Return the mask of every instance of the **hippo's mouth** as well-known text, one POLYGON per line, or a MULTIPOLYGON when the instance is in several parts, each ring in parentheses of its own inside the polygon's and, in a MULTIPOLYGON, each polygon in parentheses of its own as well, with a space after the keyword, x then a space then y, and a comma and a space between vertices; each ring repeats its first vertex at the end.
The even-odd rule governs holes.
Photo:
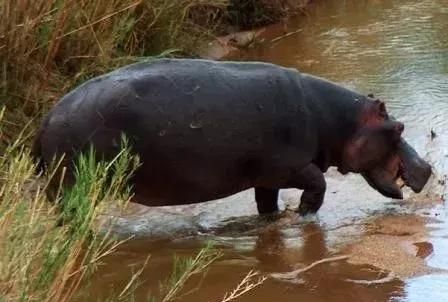
POLYGON ((388 180, 389 181, 383 180, 379 180, 369 175, 362 173, 362 175, 369 185, 374 189, 384 196, 395 199, 403 199, 403 194, 401 189, 405 184, 405 183, 401 176, 397 174, 396 178, 388 180))
POLYGON ((395 161, 393 165, 384 167, 378 167, 367 172, 361 173, 364 178, 370 186, 384 196, 395 199, 403 199, 402 187, 406 186, 410 186, 408 179, 407 173, 405 168, 401 161, 395 161))
POLYGON ((405 186, 411 187, 411 189, 415 190, 416 189, 412 187, 409 181, 408 175, 406 169, 401 161, 400 160, 399 168, 396 175, 395 180, 396 185, 401 189, 405 186))
POLYGON ((420 193, 427 182, 431 174, 431 167, 425 162, 419 158, 412 160, 399 158, 397 161, 392 160, 389 165, 378 167, 368 172, 362 173, 362 175, 371 187, 383 195, 390 198, 397 199, 403 199, 402 187, 406 186, 409 187, 416 193, 420 193))
POLYGON ((399 190, 406 186, 412 189, 413 192, 418 193, 422 190, 424 185, 429 177, 430 173, 429 172, 428 176, 424 176, 422 177, 426 180, 425 181, 424 183, 413 180, 413 177, 406 168, 404 162, 400 161, 398 170, 395 177, 395 184, 399 190))

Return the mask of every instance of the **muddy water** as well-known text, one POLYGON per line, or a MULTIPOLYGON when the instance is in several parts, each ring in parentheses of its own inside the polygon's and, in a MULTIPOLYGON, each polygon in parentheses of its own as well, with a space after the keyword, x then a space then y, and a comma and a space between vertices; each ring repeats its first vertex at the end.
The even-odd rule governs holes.
MULTIPOLYGON (((306 17, 302 16, 260 32, 257 43, 246 51, 231 55, 237 59, 269 61, 325 77, 351 88, 375 95, 385 100, 390 111, 406 124, 405 137, 435 168, 434 176, 424 192, 418 195, 406 191, 406 201, 395 201, 383 197, 369 188, 361 178, 355 175, 343 176, 332 170, 327 173, 328 189, 325 202, 316 219, 306 222, 287 210, 273 220, 257 218, 252 190, 225 199, 192 206, 150 209, 135 205, 117 219, 115 230, 120 233, 137 235, 136 239, 123 246, 118 253, 108 258, 94 279, 94 290, 89 297, 93 300, 124 287, 132 271, 140 268, 149 252, 152 257, 143 274, 145 281, 138 292, 137 301, 144 301, 147 291, 157 292, 158 282, 167 277, 172 265, 172 255, 185 256, 194 254, 207 239, 216 243, 224 252, 224 257, 213 265, 198 290, 181 297, 180 301, 219 301, 226 291, 232 289, 249 270, 254 269, 266 274, 276 273, 258 289, 239 301, 277 301, 448 301, 448 214, 444 205, 445 190, 443 184, 448 168, 448 20, 448 0, 324 0, 311 6, 306 17), (347 254, 347 259, 324 263, 296 276, 283 275, 322 259, 347 254), (276 38, 288 32, 296 32, 280 39, 276 38)), ((299 191, 286 190, 281 192, 281 209, 297 207, 299 191)), ((193 289, 200 280, 194 279, 187 289, 193 289)))

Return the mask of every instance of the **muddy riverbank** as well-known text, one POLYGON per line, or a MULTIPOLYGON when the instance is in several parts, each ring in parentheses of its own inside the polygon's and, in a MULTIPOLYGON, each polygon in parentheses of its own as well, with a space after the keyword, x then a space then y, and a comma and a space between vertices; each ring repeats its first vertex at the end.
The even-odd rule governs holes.
POLYGON ((96 291, 91 297, 101 296, 113 286, 125 284, 131 267, 141 265, 149 252, 153 255, 143 275, 146 280, 139 296, 140 300, 148 289, 155 288, 171 269, 173 255, 193 255, 205 241, 211 240, 223 249, 225 256, 213 266, 199 290, 183 297, 182 301, 217 301, 252 268, 272 277, 261 287, 240 301, 330 301, 444 301, 448 299, 448 218, 445 206, 445 176, 448 172, 448 138, 443 134, 448 132, 448 7, 444 0, 396 0, 342 1, 330 0, 310 5, 307 17, 293 18, 284 24, 271 26, 259 31, 255 44, 242 51, 226 53, 227 57, 240 60, 259 60, 277 63, 328 78, 348 87, 384 98, 391 112, 406 124, 405 137, 434 168, 434 174, 424 191, 417 195, 406 190, 404 201, 391 200, 382 196, 369 187, 359 175, 342 176, 332 169, 327 173, 328 189, 324 205, 315 219, 305 221, 287 209, 297 207, 299 197, 298 190, 282 190, 280 206, 283 211, 274 221, 257 217, 252 189, 221 200, 190 206, 150 208, 134 205, 118 218, 115 229, 118 233, 136 235, 136 239, 123 246, 118 253, 109 258, 93 280, 96 291), (304 268, 313 267, 291 278, 275 278, 304 268), (313 265, 317 261, 334 257, 345 257, 338 260, 313 265))

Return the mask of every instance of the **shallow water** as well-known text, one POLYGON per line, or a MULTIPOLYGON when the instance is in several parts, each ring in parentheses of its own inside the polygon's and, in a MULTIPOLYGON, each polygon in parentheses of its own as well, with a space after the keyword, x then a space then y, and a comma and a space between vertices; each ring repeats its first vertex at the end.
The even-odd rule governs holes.
MULTIPOLYGON (((448 170, 448 120, 448 2, 444 0, 324 0, 311 6, 306 17, 300 16, 283 25, 268 27, 258 39, 263 41, 244 52, 233 54, 231 58, 272 62, 322 76, 364 93, 372 93, 386 101, 388 110, 406 125, 405 136, 409 143, 434 166, 434 175, 424 192, 418 195, 406 192, 406 201, 394 201, 381 196, 356 175, 342 176, 333 170, 327 173, 328 189, 324 205, 315 221, 304 221, 288 211, 273 221, 257 217, 252 191, 246 191, 226 199, 198 205, 167 208, 149 208, 133 205, 126 214, 119 218, 115 228, 117 232, 139 237, 123 246, 118 253, 108 258, 95 277, 92 300, 118 290, 126 284, 132 270, 140 268, 149 252, 152 257, 143 274, 145 281, 138 292, 137 301, 143 301, 148 290, 157 291, 158 282, 169 275, 174 254, 181 256, 193 255, 206 240, 211 240, 224 250, 225 256, 213 265, 199 290, 182 297, 181 301, 217 301, 252 268, 266 274, 293 271, 325 257, 348 254, 350 259, 321 264, 291 280, 269 279, 259 288, 239 301, 350 301, 448 301, 448 215, 444 204, 445 192, 443 183, 448 170), (281 34, 298 30, 302 31, 270 42, 281 34), (384 281, 377 284, 364 282, 380 279, 384 281), (436 136, 431 139, 431 129, 436 136)), ((297 190, 286 190, 281 193, 281 207, 296 207, 299 195, 297 190)))

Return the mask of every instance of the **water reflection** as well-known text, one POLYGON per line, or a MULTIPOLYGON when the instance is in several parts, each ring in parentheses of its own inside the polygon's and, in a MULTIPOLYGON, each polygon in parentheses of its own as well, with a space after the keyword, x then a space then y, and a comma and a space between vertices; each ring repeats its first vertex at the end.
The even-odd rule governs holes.
MULTIPOLYGON (((301 26, 304 30, 290 37, 281 40, 273 45, 265 43, 247 52, 234 56, 240 59, 261 60, 296 67, 300 70, 323 76, 350 87, 366 93, 372 92, 386 100, 390 111, 406 123, 405 137, 421 152, 428 155, 439 171, 447 171, 442 160, 446 154, 447 139, 439 136, 437 146, 430 145, 428 136, 431 128, 442 134, 448 127, 445 117, 448 113, 447 99, 448 91, 448 75, 447 71, 448 57, 448 17, 445 0, 406 1, 391 1, 326 1, 325 5, 318 5, 307 20, 300 16, 292 23, 292 27, 301 26)), ((281 28, 274 28, 278 32, 281 28)))
POLYGON ((409 280, 405 288, 405 292, 406 294, 405 298, 396 298, 391 301, 396 302, 409 302, 432 301, 446 301, 448 294, 448 275, 429 275, 409 280))
MULTIPOLYGON (((292 297, 306 301, 387 301, 391 298, 401 296, 402 281, 395 279, 381 284, 381 289, 374 286, 370 287, 357 284, 352 281, 353 279, 367 281, 382 278, 385 273, 366 265, 361 266, 348 264, 344 261, 335 261, 316 266, 298 276, 296 280, 288 280, 292 285, 288 287, 292 297)), ((303 267, 325 258, 334 256, 330 250, 327 240, 327 232, 319 223, 310 223, 301 227, 300 236, 303 244, 298 249, 287 249, 282 243, 281 232, 271 230, 260 235, 259 241, 267 244, 257 244, 256 255, 263 255, 264 257, 256 257, 264 264, 270 264, 269 268, 283 269, 287 271, 299 267, 303 267), (272 247, 272 241, 277 247, 281 247, 275 254, 269 253, 269 257, 265 257, 266 251, 272 247)))
MULTIPOLYGON (((201 289, 182 297, 181 301, 189 302, 216 301, 228 290, 232 289, 236 284, 250 269, 255 268, 265 273, 278 272, 287 272, 310 264, 325 257, 335 256, 327 235, 331 231, 327 230, 319 223, 308 223, 295 227, 295 235, 274 223, 259 229, 255 235, 240 237, 255 244, 251 251, 243 251, 224 245, 225 256, 212 267, 201 285, 201 289), (292 239, 296 244, 289 244, 292 239)), ((355 283, 348 280, 375 280, 388 274, 368 265, 352 265, 342 260, 319 265, 302 274, 293 282, 286 282, 270 279, 258 290, 249 295, 243 297, 240 301, 252 302, 259 301, 274 301, 280 297, 284 302, 301 301, 317 302, 326 301, 342 302, 349 301, 388 301, 392 298, 403 296, 404 283, 397 279, 380 285, 370 286, 355 283)), ((184 256, 192 255, 202 243, 197 241, 180 241, 176 243, 168 241, 149 242, 144 240, 132 241, 126 246, 122 247, 122 251, 107 259, 105 268, 94 282, 96 290, 89 297, 98 297, 114 288, 118 289, 126 284, 129 277, 132 265, 136 268, 141 265, 147 252, 152 252, 152 259, 142 275, 146 281, 138 292, 136 301, 143 301, 148 291, 157 292, 158 282, 167 277, 171 269, 171 258, 173 254, 184 256)), ((186 293, 200 281, 194 278, 191 286, 187 286, 186 293)))
MULTIPOLYGON (((188 236, 200 234, 218 243, 225 250, 225 257, 212 267, 200 290, 191 295, 183 297, 182 301, 218 301, 228 289, 233 288, 249 269, 257 269, 266 273, 291 271, 320 259, 340 254, 350 244, 355 245, 372 235, 366 229, 365 224, 381 225, 381 218, 389 214, 418 213, 433 220, 427 225, 414 215, 404 218, 390 217, 379 235, 368 241, 370 250, 365 262, 373 263, 380 258, 394 262, 384 269, 395 269, 395 261, 425 263, 434 268, 448 269, 448 219, 440 195, 445 193, 443 179, 448 170, 448 119, 448 4, 446 0, 319 0, 310 9, 308 17, 300 16, 284 25, 273 26, 263 34, 264 43, 234 57, 240 59, 269 61, 325 77, 362 92, 371 93, 386 100, 390 112, 406 124, 405 137, 416 150, 435 167, 433 180, 425 192, 419 195, 408 194, 405 202, 392 202, 372 190, 357 176, 342 177, 331 171, 328 174, 328 191, 318 222, 303 224, 292 218, 279 217, 276 221, 263 221, 256 217, 253 196, 246 192, 223 201, 180 208, 180 210, 144 210, 122 223, 135 232, 145 229, 150 235, 158 231, 172 235, 189 228, 188 236), (275 37, 287 31, 296 31, 299 27, 303 30, 285 38, 270 42, 275 37), (396 226, 400 224, 408 229, 398 232, 396 226), (241 217, 222 223, 227 219, 234 216, 241 217), (431 138, 431 129, 437 135, 431 138)), ((292 283, 270 279, 259 290, 239 300, 249 302, 294 301, 325 302, 354 301, 448 301, 448 276, 433 273, 403 281, 398 279, 375 285, 357 284, 346 279, 375 280, 388 275, 377 267, 365 264, 355 265, 340 261, 319 265, 301 275, 292 283)), ((146 239, 131 242, 122 248, 121 252, 109 258, 94 281, 95 289, 92 298, 108 292, 112 284, 117 287, 127 282, 131 265, 141 265, 148 251, 153 256, 143 275, 145 281, 136 301, 142 301, 147 291, 157 289, 159 281, 167 276, 171 268, 173 253, 186 256, 194 254, 202 243, 197 238, 184 240, 151 242, 146 239)), ((297 202, 298 192, 282 192, 284 202, 297 202)))

